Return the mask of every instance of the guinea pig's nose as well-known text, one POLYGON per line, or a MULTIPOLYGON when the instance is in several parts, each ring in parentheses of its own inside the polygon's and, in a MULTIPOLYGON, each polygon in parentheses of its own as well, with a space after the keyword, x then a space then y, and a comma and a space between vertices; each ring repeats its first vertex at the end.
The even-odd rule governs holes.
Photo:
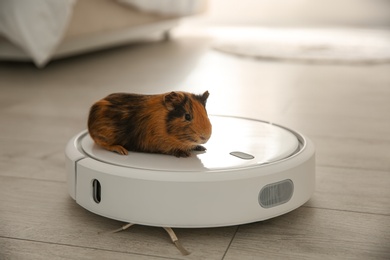
POLYGON ((202 134, 201 133, 200 138, 202 141, 207 141, 208 140, 210 136, 206 134, 202 134))

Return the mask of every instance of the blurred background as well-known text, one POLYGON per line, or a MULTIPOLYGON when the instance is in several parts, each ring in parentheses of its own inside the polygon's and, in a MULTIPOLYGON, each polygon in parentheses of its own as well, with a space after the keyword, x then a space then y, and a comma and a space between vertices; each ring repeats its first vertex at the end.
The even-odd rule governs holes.
POLYGON ((277 0, 272 1, 266 0, 243 0, 239 1, 231 0, 210 0, 208 11, 202 22, 213 25, 241 25, 264 26, 297 26, 301 27, 326 26, 340 26, 372 28, 390 28, 390 3, 386 0, 292 0, 291 1, 277 0))
POLYGON ((314 0, 271 1, 263 0, 162 0, 158 1, 146 0, 72 0, 56 1, 38 0, 34 3, 21 0, 2 0, 0 4, 0 60, 33 60, 36 65, 41 68, 54 59, 86 53, 139 41, 158 33, 163 33, 166 40, 170 31, 191 35, 208 33, 207 35, 224 41, 212 46, 217 50, 235 54, 259 58, 306 60, 328 60, 337 62, 360 61, 366 62, 387 61, 390 57, 389 48, 390 2, 385 0, 314 0), (246 41, 238 43, 239 38, 246 41), (247 30, 236 30, 245 27, 247 30), (358 53, 363 53, 361 58, 358 53))

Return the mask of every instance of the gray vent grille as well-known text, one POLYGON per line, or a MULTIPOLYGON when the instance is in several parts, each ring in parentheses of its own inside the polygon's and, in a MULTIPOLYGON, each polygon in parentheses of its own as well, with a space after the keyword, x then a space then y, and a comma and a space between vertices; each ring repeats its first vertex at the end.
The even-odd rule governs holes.
POLYGON ((289 179, 270 184, 267 185, 262 188, 259 194, 259 204, 264 208, 269 208, 277 206, 283 204, 287 202, 291 199, 294 190, 294 186, 293 182, 289 179))

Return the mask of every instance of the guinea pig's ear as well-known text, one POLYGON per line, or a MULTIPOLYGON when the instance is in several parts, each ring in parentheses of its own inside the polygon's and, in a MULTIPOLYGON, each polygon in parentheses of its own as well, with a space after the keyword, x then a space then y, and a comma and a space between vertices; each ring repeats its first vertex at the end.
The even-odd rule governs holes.
POLYGON ((204 105, 206 105, 206 102, 209 96, 209 92, 207 91, 205 91, 202 96, 201 99, 204 105))
POLYGON ((175 109, 175 107, 182 103, 183 98, 178 93, 174 92, 170 92, 170 93, 165 95, 164 98, 164 103, 168 110, 171 111, 175 109))

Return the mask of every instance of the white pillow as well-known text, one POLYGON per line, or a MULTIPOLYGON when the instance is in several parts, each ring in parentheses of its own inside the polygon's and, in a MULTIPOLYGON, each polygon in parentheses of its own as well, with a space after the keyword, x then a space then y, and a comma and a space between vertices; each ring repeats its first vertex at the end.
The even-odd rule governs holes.
POLYGON ((0 34, 24 50, 33 60, 38 67, 43 67, 49 60, 51 55, 57 47, 65 32, 71 17, 75 0, 0 0, 0 34))
POLYGON ((121 3, 130 5, 142 11, 161 15, 174 16, 181 16, 190 15, 199 12, 205 5, 205 0, 116 0, 121 3))

